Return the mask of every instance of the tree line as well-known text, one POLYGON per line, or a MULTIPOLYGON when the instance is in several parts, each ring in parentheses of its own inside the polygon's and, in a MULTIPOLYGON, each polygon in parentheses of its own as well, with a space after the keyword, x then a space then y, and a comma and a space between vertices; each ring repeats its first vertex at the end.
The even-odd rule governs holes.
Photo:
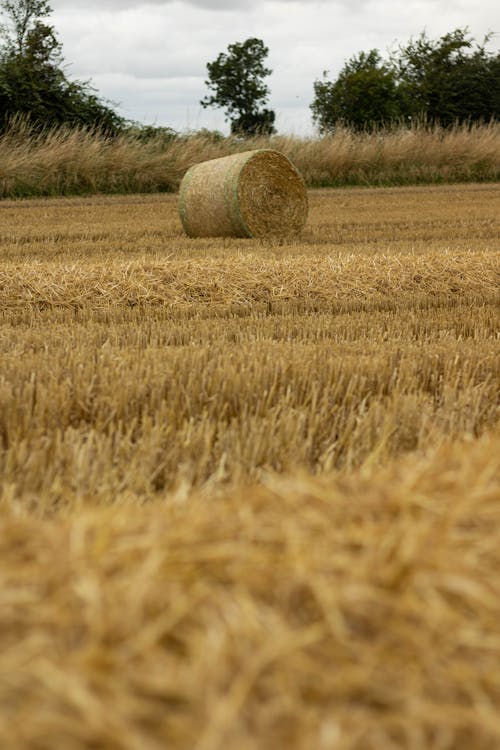
POLYGON ((359 130, 378 128, 392 123, 423 122, 449 127, 457 123, 487 122, 500 117, 500 52, 494 53, 486 50, 491 34, 480 45, 470 37, 466 29, 457 29, 434 41, 424 33, 397 49, 385 61, 377 49, 359 53, 346 62, 335 81, 330 81, 327 73, 314 83, 314 100, 311 106, 314 120, 322 133, 343 125, 359 130))
MULTIPOLYGON (((448 127, 456 124, 484 122, 500 118, 500 53, 487 50, 491 35, 481 43, 476 42, 466 29, 457 29, 434 40, 424 33, 397 48, 385 59, 377 49, 358 53, 345 62, 338 76, 332 80, 327 70, 313 85, 312 118, 320 133, 325 134, 341 127, 366 130, 418 122, 448 127)), ((48 20, 52 12, 48 0, 0 0, 0 9, 6 22, 0 28, 0 131, 18 114, 27 115, 34 125, 51 126, 65 124, 97 129, 113 135, 122 131, 132 124, 118 115, 111 103, 100 97, 88 81, 71 81, 65 73, 62 46, 53 27, 48 20)), ((269 50, 261 39, 250 38, 243 42, 231 44, 207 65, 208 78, 205 82, 209 92, 199 103, 204 107, 223 108, 232 133, 242 137, 275 132, 275 112, 267 107, 271 90, 265 81, 273 71, 265 65, 269 50)), ((154 133, 156 128, 143 128, 145 134, 154 133)))

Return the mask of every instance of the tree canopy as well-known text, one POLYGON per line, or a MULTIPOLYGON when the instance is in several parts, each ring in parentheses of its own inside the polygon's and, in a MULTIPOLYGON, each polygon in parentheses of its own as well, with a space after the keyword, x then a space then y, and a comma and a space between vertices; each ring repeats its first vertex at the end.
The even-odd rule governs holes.
POLYGON ((435 40, 429 39, 425 33, 401 46, 385 62, 376 48, 368 53, 361 52, 347 61, 334 82, 328 80, 327 73, 314 83, 314 100, 311 106, 314 120, 321 132, 327 132, 344 125, 358 129, 370 129, 393 123, 424 121, 447 127, 457 123, 487 121, 500 118, 500 52, 493 53, 486 49, 490 36, 478 45, 469 35, 467 29, 458 29, 435 40))
POLYGON ((0 0, 0 10, 6 21, 0 29, 0 129, 4 129, 12 116, 22 114, 28 116, 34 125, 52 126, 66 123, 79 126, 100 128, 111 133, 118 131, 125 122, 108 103, 102 100, 88 82, 70 81, 65 74, 62 47, 57 37, 54 27, 47 22, 52 10, 47 0, 0 0))
POLYGON ((430 40, 424 32, 415 40, 400 48, 393 58, 393 66, 398 77, 404 114, 448 126, 456 123, 486 121, 500 118, 500 51, 490 53, 486 48, 491 36, 487 36, 482 44, 477 44, 469 35, 466 29, 457 29, 436 40, 430 40))
POLYGON ((246 135, 274 132, 275 112, 262 106, 267 103, 270 91, 264 80, 272 71, 263 64, 269 51, 261 39, 249 38, 245 42, 230 44, 227 53, 220 53, 213 62, 207 63, 208 79, 205 83, 211 92, 200 102, 203 107, 219 107, 225 109, 226 119, 230 120, 232 133, 246 135))
POLYGON ((380 126, 401 116, 400 99, 396 74, 393 67, 383 62, 378 50, 373 49, 368 53, 361 52, 347 61, 335 82, 327 81, 325 72, 323 81, 315 81, 314 86, 315 97, 312 106, 313 118, 322 133, 340 125, 345 125, 360 130, 368 124, 372 126, 380 126))

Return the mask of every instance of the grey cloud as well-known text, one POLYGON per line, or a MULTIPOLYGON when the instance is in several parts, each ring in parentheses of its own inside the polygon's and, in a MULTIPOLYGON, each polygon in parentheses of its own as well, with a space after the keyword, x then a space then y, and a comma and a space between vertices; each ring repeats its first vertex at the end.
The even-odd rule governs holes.
POLYGON ((500 28, 500 7, 497 0, 476 0, 474 7, 465 0, 368 0, 234 0, 50 0, 54 10, 54 22, 63 43, 64 55, 75 78, 91 78, 100 94, 121 104, 120 109, 125 116, 144 122, 156 122, 180 129, 201 127, 226 128, 222 111, 201 108, 198 103, 205 94, 206 63, 231 43, 252 36, 262 37, 270 49, 269 63, 274 72, 269 81, 271 92, 270 106, 276 111, 279 130, 287 132, 311 132, 310 102, 313 94, 312 84, 326 68, 335 76, 345 60, 357 52, 375 47, 384 52, 397 40, 403 42, 426 27, 431 37, 467 24, 477 39, 490 28, 500 28))
MULTIPOLYGON (((240 12, 249 7, 247 0, 108 0, 104 3, 100 0, 53 0, 52 5, 55 10, 72 10, 76 9, 83 10, 93 8, 98 8, 101 12, 117 10, 147 9, 147 7, 157 6, 166 6, 174 4, 192 6, 207 10, 216 10, 235 11, 240 12)), ((256 0, 258 5, 263 0, 256 0)), ((277 0, 281 2, 286 0, 277 0)))
MULTIPOLYGON (((256 6, 266 4, 266 0, 255 0, 251 3, 246 0, 106 0, 103 4, 102 0, 53 0, 52 5, 55 10, 65 10, 98 8, 102 12, 116 10, 146 9, 151 6, 186 5, 209 11, 217 11, 252 12, 256 6)), ((273 2, 291 5, 344 5, 350 7, 363 5, 370 0, 273 0, 273 2)))

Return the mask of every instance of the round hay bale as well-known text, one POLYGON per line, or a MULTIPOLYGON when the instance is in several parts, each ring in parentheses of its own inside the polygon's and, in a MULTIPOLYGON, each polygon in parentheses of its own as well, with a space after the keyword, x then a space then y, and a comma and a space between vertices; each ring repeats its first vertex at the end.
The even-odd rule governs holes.
POLYGON ((302 177, 290 161, 282 153, 269 149, 260 149, 240 153, 200 163, 188 170, 181 182, 179 200, 179 212, 185 232, 192 237, 218 237, 222 236, 259 238, 272 237, 285 237, 299 234, 306 222, 308 210, 307 194, 302 177))

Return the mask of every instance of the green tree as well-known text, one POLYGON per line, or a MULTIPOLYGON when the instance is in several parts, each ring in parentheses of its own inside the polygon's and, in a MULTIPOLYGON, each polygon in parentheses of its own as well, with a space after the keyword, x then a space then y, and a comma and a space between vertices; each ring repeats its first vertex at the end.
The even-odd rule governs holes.
POLYGON ((392 65, 383 62, 378 50, 374 49, 367 53, 362 52, 347 61, 335 82, 330 82, 325 71, 323 80, 317 80, 314 84, 314 100, 311 106, 314 121, 322 134, 341 126, 348 126, 357 130, 372 129, 389 123, 401 117, 402 113, 396 73, 392 65))
POLYGON ((220 53, 216 60, 207 64, 208 79, 205 83, 212 93, 199 102, 204 107, 220 107, 225 109, 226 119, 230 121, 232 133, 248 136, 263 133, 269 134, 274 133, 275 112, 262 107, 268 100, 270 90, 263 80, 273 72, 263 64, 269 51, 261 39, 249 38, 245 42, 230 44, 227 53, 220 53))
POLYGON ((62 47, 52 26, 45 21, 52 11, 47 0, 0 0, 0 9, 7 21, 1 28, 0 59, 0 129, 4 128, 13 115, 24 114, 29 116, 34 125, 52 126, 65 123, 89 127, 98 127, 110 133, 117 132, 125 123, 107 103, 99 98, 92 87, 86 82, 68 80, 63 67, 62 47))
POLYGON ((8 24, 1 27, 2 34, 7 42, 7 46, 11 54, 22 57, 26 49, 30 34, 36 26, 42 25, 40 19, 49 16, 51 12, 51 8, 46 0, 25 0, 23 3, 18 0, 2 0, 0 7, 3 13, 7 15, 8 19, 8 24))
POLYGON ((485 50, 492 35, 486 37, 482 45, 476 44, 465 29, 457 29, 436 40, 429 39, 425 33, 398 50, 393 59, 397 72, 405 110, 409 116, 448 126, 458 122, 487 121, 500 118, 500 52, 494 53, 485 50))

